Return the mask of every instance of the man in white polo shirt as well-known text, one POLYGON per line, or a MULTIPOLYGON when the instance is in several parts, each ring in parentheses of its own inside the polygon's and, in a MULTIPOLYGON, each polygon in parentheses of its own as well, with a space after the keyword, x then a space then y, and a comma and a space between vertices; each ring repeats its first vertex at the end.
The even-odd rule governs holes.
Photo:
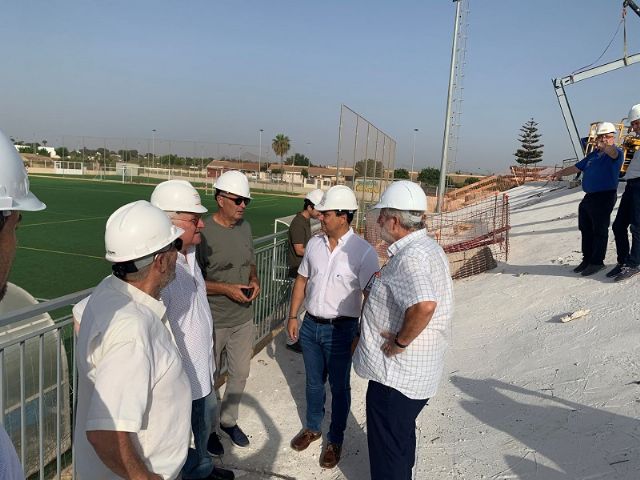
MULTIPOLYGON (((235 477, 232 471, 215 466, 207 448, 207 444, 217 409, 216 395, 213 389, 216 365, 213 348, 213 321, 207 298, 205 283, 200 269, 196 261, 195 248, 201 241, 200 229, 205 226, 201 216, 208 211, 201 203, 200 195, 189 182, 182 180, 168 180, 157 185, 151 196, 151 204, 166 212, 172 223, 185 231, 181 236, 182 248, 177 257, 176 266, 176 278, 161 291, 161 298, 167 309, 166 314, 182 358, 183 366, 191 385, 192 402, 191 419, 194 447, 189 449, 186 462, 181 473, 183 480, 203 479, 218 480, 231 480, 235 477)), ((223 453, 222 445, 218 441, 217 450, 223 453)), ((218 436, 212 436, 216 441, 218 436)))
POLYGON ((165 307, 160 300, 160 291, 174 279, 177 253, 181 248, 183 230, 172 225, 164 212, 145 201, 137 201, 123 206, 114 212, 107 221, 105 232, 106 259, 112 263, 113 274, 104 279, 95 289, 84 310, 77 340, 78 400, 74 441, 74 454, 78 476, 81 480, 133 478, 148 479, 173 479, 177 477, 186 459, 190 436, 191 392, 188 378, 183 369, 181 358, 165 316, 165 307))
POLYGON ((453 301, 452 282, 447 258, 441 247, 427 235, 424 223, 427 200, 422 188, 410 181, 398 181, 389 186, 375 207, 380 210, 378 221, 383 239, 389 244, 389 260, 367 287, 368 295, 363 308, 361 320, 361 334, 353 361, 356 373, 369 381, 366 400, 367 430, 371 480, 410 480, 415 459, 415 419, 430 398, 435 394, 443 369, 444 356, 448 343, 453 301))
POLYGON ((369 280, 378 269, 378 258, 373 248, 363 239, 354 233, 350 225, 358 205, 353 191, 345 186, 335 186, 328 190, 316 208, 321 214, 319 218, 323 228, 323 234, 311 238, 308 243, 294 285, 289 315, 288 332, 292 339, 300 339, 306 374, 306 403, 307 408, 305 428, 290 442, 294 450, 301 451, 320 438, 325 402, 325 384, 328 377, 332 395, 331 420, 326 446, 320 457, 320 465, 324 468, 333 468, 339 463, 351 398, 350 387, 351 348, 355 336, 362 303, 362 293, 369 280), (307 312, 299 332, 297 314, 303 300, 307 312))

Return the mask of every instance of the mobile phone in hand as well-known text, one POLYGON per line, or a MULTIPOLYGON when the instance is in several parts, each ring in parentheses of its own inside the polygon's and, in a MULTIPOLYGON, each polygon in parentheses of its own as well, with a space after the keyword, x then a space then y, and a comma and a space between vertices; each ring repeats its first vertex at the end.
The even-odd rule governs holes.
POLYGON ((245 297, 247 298, 251 298, 251 296, 253 293, 253 288, 242 288, 241 290, 245 297))

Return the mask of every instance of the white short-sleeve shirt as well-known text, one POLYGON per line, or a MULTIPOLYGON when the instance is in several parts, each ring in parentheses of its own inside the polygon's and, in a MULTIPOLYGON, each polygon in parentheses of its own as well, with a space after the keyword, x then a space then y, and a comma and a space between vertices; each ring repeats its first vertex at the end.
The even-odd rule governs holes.
POLYGON ((115 479, 119 477, 104 465, 87 439, 86 432, 100 430, 132 432, 131 438, 137 451, 149 470, 167 479, 176 478, 185 461, 190 440, 191 389, 167 321, 164 304, 114 276, 109 276, 96 287, 82 315, 82 321, 77 341, 78 399, 74 445, 77 472, 80 479, 115 479))
POLYGON ((298 273, 308 279, 305 294, 305 307, 308 313, 314 316, 324 318, 334 318, 340 316, 360 317, 362 301, 362 292, 373 275, 379 268, 378 257, 371 245, 350 229, 339 240, 333 251, 330 250, 328 237, 324 234, 312 237, 308 243, 298 273))
POLYGON ((358 375, 396 389, 411 399, 426 399, 435 395, 444 365, 444 356, 448 343, 453 306, 453 287, 446 255, 440 246, 423 229, 412 233, 395 242, 388 248, 389 260, 371 282, 369 294, 364 306, 361 321, 361 336, 353 360, 354 369, 358 375), (390 358, 386 357, 381 350, 383 342, 382 332, 398 333, 403 324, 406 310, 413 305, 425 301, 431 301, 437 304, 433 315, 427 326, 404 351, 390 358))
POLYGON ((211 312, 207 299, 205 282, 195 257, 195 247, 191 247, 188 251, 186 256, 179 252, 176 263, 176 278, 161 291, 161 299, 167 308, 166 315, 171 327, 178 349, 182 357, 183 367, 190 381, 193 400, 205 397, 210 393, 214 381, 213 376, 215 372, 215 359, 213 353, 213 324, 211 312))

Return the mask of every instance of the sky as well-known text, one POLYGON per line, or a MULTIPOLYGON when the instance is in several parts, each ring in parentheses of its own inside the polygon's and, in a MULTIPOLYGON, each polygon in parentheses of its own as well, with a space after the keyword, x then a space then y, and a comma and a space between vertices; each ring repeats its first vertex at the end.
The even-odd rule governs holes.
MULTIPOLYGON (((415 169, 440 166, 455 7, 455 2, 444 0, 401 0, 247 1, 237 0, 145 1, 85 0, 81 1, 9 0, 3 2, 0 44, 6 62, 0 80, 0 129, 10 136, 28 141, 47 139, 50 146, 87 137, 119 138, 126 147, 150 151, 151 140, 159 151, 173 143, 205 142, 247 145, 246 150, 258 151, 260 128, 265 157, 275 134, 284 133, 292 140, 292 151, 304 153, 316 164, 336 164, 341 103, 352 109, 397 141, 396 167, 410 167, 415 127, 415 169)), ((532 116, 538 123, 544 146, 543 165, 559 164, 573 152, 551 81, 592 63, 600 64, 623 57, 622 27, 605 55, 597 60, 613 37, 621 19, 622 1, 580 0, 469 0, 463 103, 456 161, 449 169, 483 173, 505 171, 513 162, 520 127, 532 116)), ((638 90, 639 64, 567 87, 567 93, 581 134, 594 121, 620 121, 640 98, 638 90)), ((640 17, 627 10, 627 53, 640 53, 640 17)))

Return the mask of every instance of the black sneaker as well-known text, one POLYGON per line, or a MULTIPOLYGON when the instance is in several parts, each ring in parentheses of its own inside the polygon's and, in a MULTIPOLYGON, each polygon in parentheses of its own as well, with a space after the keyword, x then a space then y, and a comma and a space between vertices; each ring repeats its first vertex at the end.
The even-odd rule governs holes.
POLYGON ((638 267, 630 267, 624 266, 626 267, 623 267, 621 272, 619 275, 615 277, 614 281, 617 282, 626 280, 634 276, 639 273, 640 273, 640 268, 638 267))
POLYGON ((580 273, 586 269, 589 265, 587 261, 585 260, 583 260, 578 266, 573 269, 573 272, 578 273, 580 273))
POLYGON ((597 265, 591 264, 581 271, 581 275, 584 276, 589 276, 594 274, 604 269, 606 265, 597 265))
POLYGON ((606 277, 611 278, 618 276, 622 271, 623 267, 622 265, 618 264, 615 267, 608 272, 607 271, 606 277))
POLYGON ((222 456, 224 453, 224 448, 216 432, 213 432, 209 437, 207 444, 207 450, 211 455, 216 456, 222 456))
POLYGON ((296 342, 292 344, 288 344, 287 343, 286 348, 294 352, 301 354, 302 352, 302 348, 299 342, 299 341, 296 342))
POLYGON ((235 480, 235 475, 233 471, 225 469, 220 467, 214 466, 214 468, 210 475, 205 480, 235 480))
POLYGON ((249 446, 249 441, 247 437, 237 424, 231 427, 225 427, 220 423, 220 430, 227 435, 236 446, 241 447, 245 447, 249 446))

